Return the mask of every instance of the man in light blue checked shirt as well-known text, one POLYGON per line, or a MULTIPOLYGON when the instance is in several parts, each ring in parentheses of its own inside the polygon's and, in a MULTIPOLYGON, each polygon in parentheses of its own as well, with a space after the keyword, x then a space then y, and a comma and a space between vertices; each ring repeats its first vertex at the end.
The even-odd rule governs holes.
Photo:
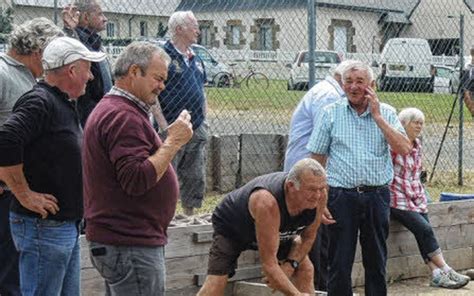
MULTIPOLYGON (((331 74, 311 88, 303 97, 294 111, 291 119, 288 144, 285 155, 284 167, 284 171, 288 172, 292 168, 295 163, 304 158, 311 156, 311 152, 306 147, 314 127, 314 122, 320 117, 324 107, 341 99, 345 94, 342 88, 342 72, 345 65, 351 61, 347 60, 338 65, 333 69, 331 74)), ((324 220, 318 230, 317 238, 309 254, 310 259, 314 266, 315 271, 314 276, 314 283, 316 290, 327 291, 327 257, 329 241, 329 236, 326 224, 333 222, 324 220)))
POLYGON ((410 150, 410 143, 398 118, 394 109, 389 105, 380 103, 374 89, 375 83, 372 69, 368 65, 354 60, 343 69, 343 88, 347 97, 324 108, 320 117, 315 123, 314 129, 307 146, 313 157, 327 168, 329 189, 328 204, 328 211, 336 223, 328 225, 330 238, 328 295, 352 295, 351 274, 359 230, 365 276, 365 295, 387 295, 385 278, 385 273, 387 256, 386 239, 388 235, 390 194, 387 185, 393 178, 393 171, 389 148, 401 154, 407 154, 410 150))

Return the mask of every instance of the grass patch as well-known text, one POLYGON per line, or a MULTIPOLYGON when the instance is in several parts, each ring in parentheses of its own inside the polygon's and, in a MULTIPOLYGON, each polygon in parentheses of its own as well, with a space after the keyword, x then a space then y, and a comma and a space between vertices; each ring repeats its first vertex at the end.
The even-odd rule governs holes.
MULTIPOLYGON (((217 113, 220 110, 230 109, 235 110, 250 110, 273 111, 279 110, 283 112, 292 111, 307 91, 288 91, 286 88, 286 80, 270 80, 270 84, 267 89, 261 88, 248 88, 243 85, 239 88, 222 88, 210 87, 206 88, 206 92, 210 109, 217 113)), ((440 122, 446 122, 451 111, 455 94, 408 93, 396 92, 392 93, 384 92, 377 92, 381 101, 390 104, 398 110, 408 107, 416 107, 420 109, 425 113, 426 121, 431 123, 440 122)), ((459 109, 457 105, 453 115, 456 120, 459 115, 459 109)), ((467 108, 464 114, 468 114, 467 108)))

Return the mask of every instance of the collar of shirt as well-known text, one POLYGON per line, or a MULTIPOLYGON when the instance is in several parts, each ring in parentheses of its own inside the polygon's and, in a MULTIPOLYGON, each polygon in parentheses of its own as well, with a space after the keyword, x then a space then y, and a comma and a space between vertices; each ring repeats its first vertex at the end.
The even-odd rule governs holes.
POLYGON ((26 66, 20 62, 8 55, 9 54, 0 53, 0 59, 3 59, 5 62, 6 63, 12 66, 23 67, 27 68, 26 67, 26 66))
POLYGON ((38 84, 44 85, 46 88, 50 89, 50 91, 55 93, 57 98, 61 98, 60 99, 72 104, 73 105, 75 104, 73 100, 70 98, 69 98, 68 94, 67 94, 57 87, 49 84, 44 80, 40 80, 39 82, 38 80, 38 84))
POLYGON ((190 61, 195 55, 195 54, 191 47, 189 47, 187 48, 185 53, 181 52, 174 44, 170 39, 170 43, 173 47, 176 52, 180 55, 188 67, 190 63, 190 61))
POLYGON ((115 95, 124 97, 134 103, 141 109, 146 113, 149 114, 150 110, 151 107, 147 104, 137 98, 137 97, 130 93, 126 91, 115 86, 113 86, 111 90, 106 94, 111 95, 115 95))
POLYGON ((359 115, 357 111, 352 107, 347 96, 345 96, 342 100, 344 105, 346 105, 350 112, 354 117, 365 117, 370 115, 370 103, 368 104, 366 109, 363 113, 359 115))

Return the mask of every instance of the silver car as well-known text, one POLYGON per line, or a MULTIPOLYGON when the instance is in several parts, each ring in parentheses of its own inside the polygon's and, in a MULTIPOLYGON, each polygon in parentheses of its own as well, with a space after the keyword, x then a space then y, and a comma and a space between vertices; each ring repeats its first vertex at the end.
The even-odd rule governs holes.
POLYGON ((434 78, 433 93, 456 93, 459 87, 460 81, 460 75, 459 71, 452 67, 441 65, 434 65, 434 78))
POLYGON ((192 48, 196 55, 200 57, 203 62, 206 73, 206 79, 208 84, 212 84, 215 80, 215 76, 219 73, 230 73, 229 66, 216 60, 209 52, 206 48, 202 46, 197 44, 192 44, 192 48))
MULTIPOLYGON (((309 56, 308 51, 300 51, 296 56, 293 63, 285 65, 290 69, 290 76, 288 80, 287 85, 288 90, 308 90, 309 74, 309 63, 308 65, 309 56)), ((315 81, 316 83, 324 79, 329 74, 329 70, 341 62, 341 59, 337 52, 333 51, 319 51, 319 50, 315 52, 315 81)))

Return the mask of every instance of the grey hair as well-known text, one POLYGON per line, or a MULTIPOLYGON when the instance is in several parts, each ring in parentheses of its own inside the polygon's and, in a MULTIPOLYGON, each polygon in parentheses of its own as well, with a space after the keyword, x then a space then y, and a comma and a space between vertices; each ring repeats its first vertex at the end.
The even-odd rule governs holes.
POLYGON ((295 163, 289 172, 287 177, 287 181, 290 181, 295 184, 296 189, 299 189, 300 187, 301 176, 304 172, 309 171, 316 176, 326 176, 325 170, 319 162, 313 159, 309 158, 304 158, 295 163))
POLYGON ((355 61, 353 60, 345 60, 343 61, 334 67, 330 69, 331 73, 330 73, 333 78, 336 75, 338 75, 342 77, 343 73, 345 68, 353 62, 355 61))
POLYGON ((100 0, 78 0, 74 1, 73 5, 77 7, 78 11, 82 13, 83 12, 90 12, 94 11, 97 7, 98 6, 102 5, 101 4, 100 0))
POLYGON ((38 50, 42 51, 52 39, 64 35, 63 31, 51 21, 43 17, 35 18, 25 22, 15 27, 11 33, 9 39, 10 48, 14 49, 19 55, 29 55, 38 50))
POLYGON ((422 111, 417 108, 411 107, 410 108, 406 108, 401 111, 398 116, 399 119, 403 126, 404 125, 405 125, 412 121, 416 121, 420 120, 424 122, 425 121, 425 117, 422 111))
POLYGON ((342 75, 343 81, 344 81, 349 72, 355 71, 356 70, 364 71, 368 74, 367 75, 370 82, 374 81, 374 73, 371 67, 367 64, 363 62, 355 60, 348 60, 347 63, 342 71, 342 75))
POLYGON ((169 20, 168 23, 168 28, 170 35, 171 39, 173 39, 176 35, 176 31, 178 26, 183 26, 188 24, 191 19, 195 18, 195 17, 192 11, 176 11, 171 15, 169 20))
POLYGON ((143 41, 138 42, 136 41, 126 47, 123 51, 118 57, 114 65, 114 69, 113 74, 115 79, 122 78, 126 76, 129 70, 132 65, 137 65, 140 69, 142 73, 146 73, 150 61, 155 53, 159 55, 161 59, 163 59, 167 66, 168 66, 171 60, 167 53, 161 48, 149 42, 143 41))

